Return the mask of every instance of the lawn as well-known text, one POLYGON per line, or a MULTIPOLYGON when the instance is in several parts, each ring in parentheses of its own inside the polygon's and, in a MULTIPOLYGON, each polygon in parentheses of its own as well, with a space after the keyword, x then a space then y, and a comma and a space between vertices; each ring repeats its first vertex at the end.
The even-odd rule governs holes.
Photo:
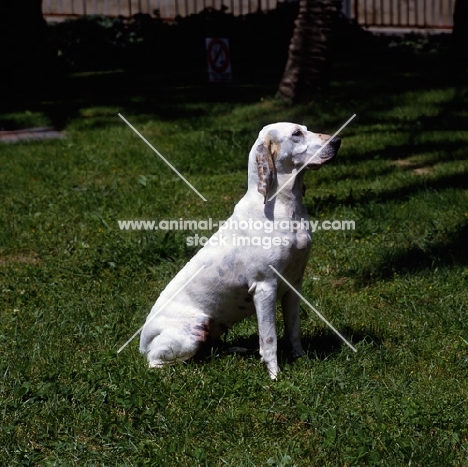
POLYGON ((151 85, 151 77, 123 73, 73 75, 66 98, 60 93, 29 102, 26 107, 9 107, 0 119, 12 126, 55 125, 66 132, 67 139, 0 146, 0 204, 1 382, 0 464, 4 465, 207 466, 299 466, 336 467, 369 465, 439 467, 468 465, 468 247, 468 95, 433 58, 422 66, 405 66, 392 62, 359 70, 337 67, 328 97, 309 104, 290 106, 274 99, 275 86, 234 84, 226 90, 207 86, 151 85), (312 130, 333 134, 354 112, 358 115, 342 133, 343 142, 336 162, 306 176, 306 204, 312 220, 355 220, 355 231, 317 231, 305 276, 303 293, 358 350, 352 353, 305 304, 301 309, 303 340, 308 355, 291 363, 280 342, 281 376, 273 383, 259 361, 255 319, 237 325, 223 341, 188 363, 149 372, 135 339, 118 355, 117 350, 141 325, 159 293, 197 249, 186 244, 187 232, 120 231, 118 219, 225 219, 245 191, 248 152, 262 126, 275 120, 304 123, 312 130), (205 203, 117 117, 120 111, 207 199, 205 203), (248 347, 247 353, 229 353, 232 345, 248 347))

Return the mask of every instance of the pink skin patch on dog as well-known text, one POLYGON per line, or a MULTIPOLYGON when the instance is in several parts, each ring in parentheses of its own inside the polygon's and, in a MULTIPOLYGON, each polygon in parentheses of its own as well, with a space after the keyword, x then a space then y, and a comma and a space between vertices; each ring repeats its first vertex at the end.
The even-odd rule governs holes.
POLYGON ((210 333, 209 322, 209 320, 205 321, 207 322, 203 322, 195 324, 191 326, 189 332, 192 338, 196 341, 201 342, 205 342, 208 337, 210 333))
POLYGON ((198 342, 203 343, 209 338, 214 340, 219 338, 222 335, 226 333, 234 326, 232 322, 223 323, 208 319, 206 321, 202 321, 192 325, 186 325, 184 330, 194 341, 198 342))

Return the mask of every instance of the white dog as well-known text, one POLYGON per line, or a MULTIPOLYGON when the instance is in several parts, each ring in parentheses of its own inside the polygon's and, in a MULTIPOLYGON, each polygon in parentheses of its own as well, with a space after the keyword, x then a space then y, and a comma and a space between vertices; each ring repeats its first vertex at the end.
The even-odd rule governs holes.
POLYGON ((303 355, 300 337, 299 298, 269 266, 273 266, 299 293, 310 250, 311 238, 306 211, 302 203, 304 170, 298 171, 305 163, 307 169, 317 169, 336 154, 340 145, 340 139, 309 132, 305 126, 289 123, 274 123, 263 128, 250 152, 248 167, 248 191, 236 206, 233 214, 176 276, 161 294, 148 316, 141 334, 140 351, 147 356, 150 367, 159 367, 165 364, 186 360, 194 356, 207 337, 217 338, 240 320, 256 313, 258 322, 260 354, 268 369, 271 378, 275 380, 279 370, 277 361, 276 302, 281 298, 285 329, 285 335, 292 347, 293 357, 303 355), (321 152, 316 152, 328 142, 321 152))

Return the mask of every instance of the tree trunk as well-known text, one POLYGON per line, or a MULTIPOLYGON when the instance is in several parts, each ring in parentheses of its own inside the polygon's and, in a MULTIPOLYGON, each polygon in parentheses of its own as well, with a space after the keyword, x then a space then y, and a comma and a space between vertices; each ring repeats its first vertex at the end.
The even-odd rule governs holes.
POLYGON ((468 63, 468 54, 466 48, 468 41, 468 0, 456 0, 455 5, 453 19, 453 33, 452 37, 453 43, 452 52, 455 71, 463 73, 468 63))
POLYGON ((0 8, 0 42, 2 46, 2 72, 0 78, 4 92, 8 94, 12 91, 22 92, 36 86, 46 74, 50 65, 50 59, 47 48, 47 26, 42 14, 42 0, 27 0, 21 1, 15 0, 13 1, 4 1, 0 8))
POLYGON ((337 10, 342 1, 334 0, 300 0, 299 11, 289 49, 289 54, 286 66, 278 91, 280 97, 293 102, 310 99, 317 91, 326 87, 329 81, 329 75, 331 62, 330 49, 333 24, 337 14, 337 10))

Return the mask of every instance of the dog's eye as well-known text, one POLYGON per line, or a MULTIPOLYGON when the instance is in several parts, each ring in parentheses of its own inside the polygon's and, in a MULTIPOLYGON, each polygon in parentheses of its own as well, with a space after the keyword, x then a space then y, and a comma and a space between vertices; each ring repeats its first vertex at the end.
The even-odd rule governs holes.
POLYGON ((291 135, 294 137, 302 137, 303 135, 302 131, 298 130, 295 130, 293 134, 291 135))

